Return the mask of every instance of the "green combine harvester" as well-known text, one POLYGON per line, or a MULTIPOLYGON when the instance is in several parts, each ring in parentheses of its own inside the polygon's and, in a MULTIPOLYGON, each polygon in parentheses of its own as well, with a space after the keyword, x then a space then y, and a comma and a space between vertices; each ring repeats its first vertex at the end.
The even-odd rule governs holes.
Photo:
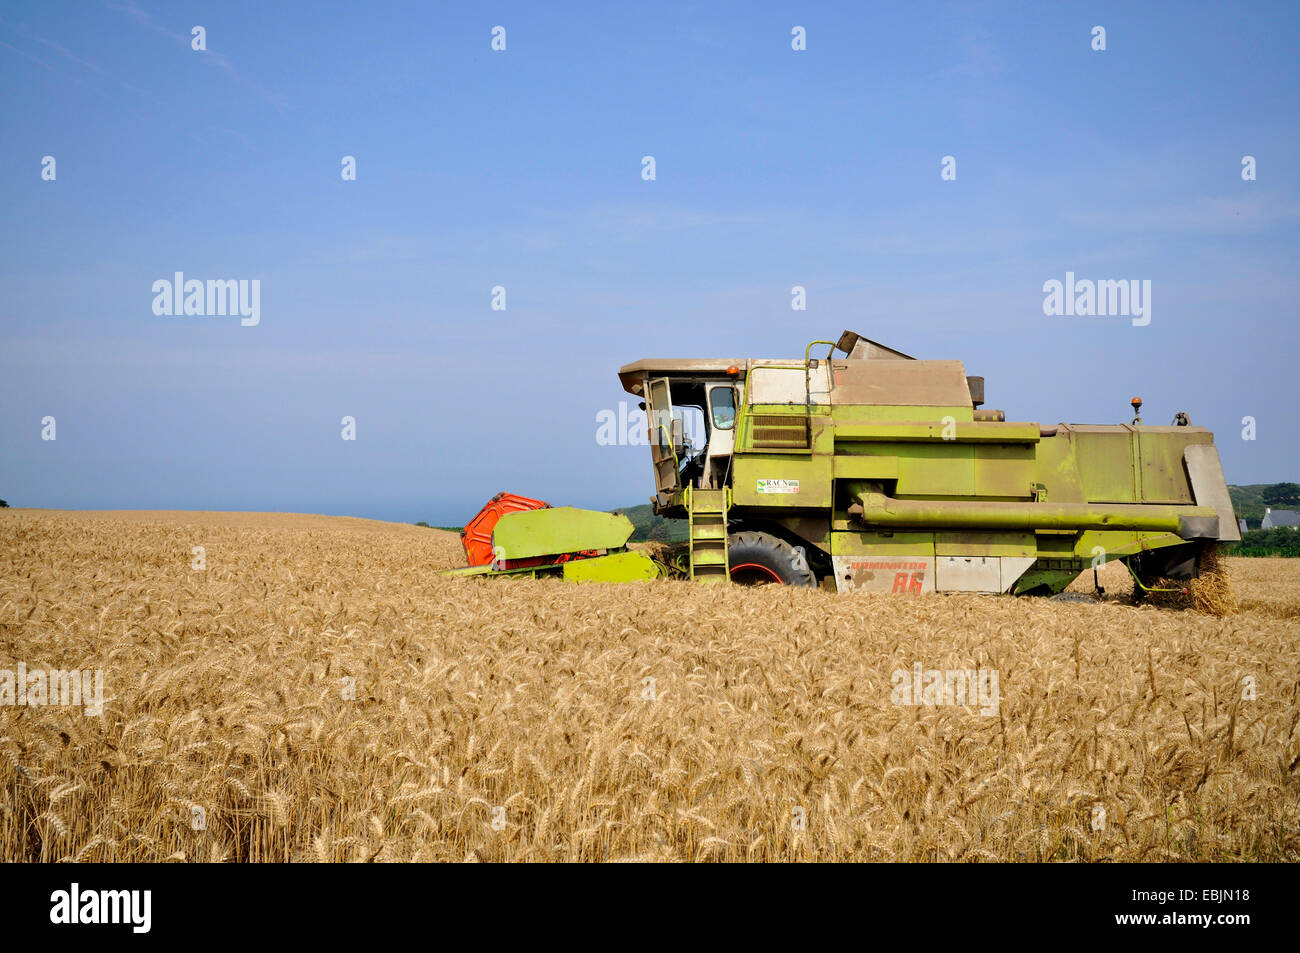
POLYGON ((655 485, 654 513, 689 521, 689 543, 675 571, 627 545, 633 526, 625 516, 561 507, 500 493, 461 533, 470 565, 452 574, 558 576, 572 580, 635 581, 679 574, 701 583, 771 583, 914 595, 929 592, 1054 594, 1109 559, 1123 560, 1142 589, 1161 578, 1191 580, 1218 542, 1241 538, 1212 434, 1179 413, 1171 426, 1145 426, 1135 397, 1131 424, 1051 426, 1007 421, 1002 411, 984 409, 984 380, 967 376, 961 362, 918 360, 847 331, 836 342, 813 341, 800 360, 717 359, 643 360, 621 368, 619 380, 646 412, 655 485))

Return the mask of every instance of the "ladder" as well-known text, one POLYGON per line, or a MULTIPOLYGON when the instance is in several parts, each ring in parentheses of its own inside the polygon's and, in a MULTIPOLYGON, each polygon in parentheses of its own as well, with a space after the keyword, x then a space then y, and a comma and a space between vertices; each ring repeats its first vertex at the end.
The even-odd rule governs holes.
POLYGON ((730 504, 731 488, 706 490, 690 487, 688 505, 690 536, 690 577, 695 582, 726 582, 730 581, 727 542, 727 515, 730 504))

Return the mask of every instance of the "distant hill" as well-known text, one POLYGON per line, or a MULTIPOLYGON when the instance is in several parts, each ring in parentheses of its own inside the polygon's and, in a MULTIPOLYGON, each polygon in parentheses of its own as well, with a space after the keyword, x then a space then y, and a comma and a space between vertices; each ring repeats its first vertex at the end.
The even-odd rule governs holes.
POLYGON ((652 540, 667 542, 683 542, 689 537, 688 521, 679 519, 669 519, 654 515, 650 503, 617 509, 610 512, 626 515, 635 527, 630 541, 641 542, 652 540))
POLYGON ((1249 525, 1257 526, 1264 515, 1264 505, 1261 498, 1263 489, 1272 484, 1255 484, 1242 486, 1229 485, 1228 490, 1237 517, 1246 519, 1249 525))
MULTIPOLYGON (((1249 529, 1259 529, 1267 505, 1262 499, 1264 491, 1279 484, 1253 484, 1244 486, 1229 485, 1228 490, 1237 517, 1245 519, 1249 529)), ((1273 509, 1300 509, 1300 507, 1288 505, 1273 505, 1273 509)))

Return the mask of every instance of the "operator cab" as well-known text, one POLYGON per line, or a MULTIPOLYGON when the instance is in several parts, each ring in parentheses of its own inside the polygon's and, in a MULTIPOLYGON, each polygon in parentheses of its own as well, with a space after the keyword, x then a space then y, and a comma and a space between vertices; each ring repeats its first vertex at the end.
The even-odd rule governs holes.
MULTIPOLYGON (((783 411, 775 416, 763 415, 763 425, 748 437, 755 447, 771 453, 785 449, 806 453, 812 451, 812 414, 828 414, 838 374, 847 376, 851 391, 849 402, 876 403, 880 385, 854 383, 862 375, 853 366, 915 360, 908 355, 846 330, 837 342, 816 341, 809 344, 801 361, 742 359, 648 359, 622 366, 618 375, 625 391, 640 398, 645 412, 656 486, 655 512, 669 508, 685 487, 712 491, 732 486, 732 458, 737 445, 736 434, 739 407, 774 405, 783 411), (831 355, 837 350, 844 354, 833 376, 831 355), (829 348, 825 357, 813 358, 812 349, 822 344, 829 348)), ((974 408, 983 403, 982 378, 967 379, 974 408)))
POLYGON ((730 484, 731 459, 735 443, 735 429, 738 385, 729 379, 709 380, 667 378, 667 388, 651 386, 652 405, 647 411, 647 420, 651 421, 652 439, 657 433, 661 450, 667 453, 680 430, 681 442, 675 446, 679 487, 690 486, 701 489, 719 489, 730 484), (669 413, 665 416, 660 398, 667 390, 669 413), (670 419, 667 427, 655 426, 666 416, 670 419))
POLYGON ((738 407, 742 401, 744 360, 647 360, 628 365, 619 372, 625 390, 642 398, 642 408, 646 413, 649 442, 656 475, 656 499, 663 506, 674 493, 688 486, 699 489, 719 489, 731 485, 731 467, 738 407))

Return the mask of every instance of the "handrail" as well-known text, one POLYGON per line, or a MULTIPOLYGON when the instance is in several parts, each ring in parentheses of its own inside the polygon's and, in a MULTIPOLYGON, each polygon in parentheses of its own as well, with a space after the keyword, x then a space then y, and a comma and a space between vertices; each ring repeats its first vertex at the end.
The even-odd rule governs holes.
POLYGON ((838 347, 837 343, 824 340, 814 340, 807 345, 805 352, 805 364, 807 364, 810 358, 811 347, 820 344, 827 344, 831 349, 825 360, 830 360, 831 352, 838 347))
MULTIPOLYGON (((812 414, 811 393, 811 348, 819 343, 829 345, 830 349, 825 359, 828 363, 832 353, 837 346, 836 342, 816 340, 809 343, 805 350, 805 358, 804 362, 806 403, 809 427, 808 441, 811 445, 811 418, 812 414)), ((828 383, 830 378, 828 370, 828 383)))
POLYGON ((666 429, 661 422, 658 426, 658 431, 663 432, 668 438, 667 445, 674 463, 674 473, 678 475, 677 480, 680 484, 680 466, 679 459, 673 446, 671 431, 666 429))
POLYGON ((741 412, 751 417, 747 408, 754 403, 751 382, 752 372, 761 369, 803 369, 805 373, 805 410, 806 442, 810 447, 812 442, 811 421, 814 409, 811 399, 811 348, 822 343, 830 348, 825 360, 829 361, 833 352, 838 346, 837 342, 822 340, 814 340, 805 347, 805 358, 801 365, 790 363, 767 363, 759 364, 749 363, 745 371, 743 400, 737 410, 737 436, 741 434, 740 419, 741 412))

